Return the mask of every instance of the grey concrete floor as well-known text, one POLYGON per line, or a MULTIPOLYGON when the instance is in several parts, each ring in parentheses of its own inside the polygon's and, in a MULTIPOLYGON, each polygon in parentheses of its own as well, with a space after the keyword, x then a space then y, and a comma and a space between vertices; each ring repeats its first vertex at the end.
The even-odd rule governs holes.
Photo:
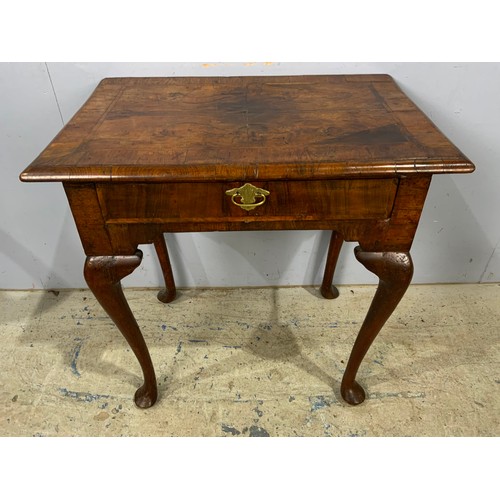
POLYGON ((345 364, 374 292, 374 286, 341 286, 338 300, 324 300, 315 288, 180 289, 177 300, 167 305, 157 302, 155 289, 130 289, 124 290, 143 332, 155 365, 159 386, 158 404, 144 411, 135 407, 132 397, 141 380, 140 367, 124 339, 88 290, 34 291, 0 291, 0 436, 454 436, 499 436, 500 428, 500 284, 481 285, 413 285, 374 342, 359 371, 358 380, 367 390, 367 401, 356 407, 347 406, 340 397, 339 388, 345 364))

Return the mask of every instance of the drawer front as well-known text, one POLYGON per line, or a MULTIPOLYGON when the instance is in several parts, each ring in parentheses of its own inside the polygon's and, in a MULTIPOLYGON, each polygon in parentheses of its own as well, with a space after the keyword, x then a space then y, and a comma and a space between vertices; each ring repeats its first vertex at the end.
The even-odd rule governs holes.
POLYGON ((397 189, 398 179, 358 179, 353 180, 295 181, 252 181, 251 186, 241 190, 246 182, 231 182, 107 184, 98 184, 97 191, 106 223, 132 223, 207 222, 305 220, 333 220, 386 219, 390 217, 397 189))

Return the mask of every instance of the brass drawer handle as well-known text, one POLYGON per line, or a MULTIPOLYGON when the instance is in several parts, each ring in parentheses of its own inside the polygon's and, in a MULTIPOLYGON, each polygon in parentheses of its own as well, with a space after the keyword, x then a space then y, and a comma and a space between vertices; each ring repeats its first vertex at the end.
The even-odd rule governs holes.
POLYGON ((271 193, 264 189, 253 186, 252 184, 247 183, 239 188, 230 189, 225 192, 226 195, 231 196, 231 200, 234 204, 247 211, 252 210, 259 206, 264 204, 267 196, 271 193), (242 203, 240 203, 235 200, 238 196, 241 199, 242 203), (259 201, 255 200, 259 197, 259 201))

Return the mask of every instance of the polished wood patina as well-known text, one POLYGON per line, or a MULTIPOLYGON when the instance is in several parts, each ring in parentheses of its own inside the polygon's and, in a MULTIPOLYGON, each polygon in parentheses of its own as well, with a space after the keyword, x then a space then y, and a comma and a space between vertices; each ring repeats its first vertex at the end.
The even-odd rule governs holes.
POLYGON ((120 280, 140 265, 142 254, 137 245, 154 243, 167 286, 157 297, 163 302, 171 302, 177 293, 163 233, 187 231, 269 230, 315 229, 332 231, 321 293, 325 298, 334 299, 339 292, 331 285, 342 241, 357 241, 356 259, 379 277, 379 286, 351 353, 341 385, 341 395, 349 404, 360 404, 366 396, 355 375, 370 345, 403 296, 411 280, 413 269, 410 250, 433 174, 471 173, 475 167, 426 117, 388 75, 339 75, 325 76, 189 78, 110 78, 102 81, 86 103, 32 164, 21 175, 21 180, 63 183, 87 258, 83 271, 88 285, 131 346, 143 370, 144 382, 135 395, 135 403, 143 409, 154 404, 158 395, 153 365, 144 339, 122 291, 120 280))

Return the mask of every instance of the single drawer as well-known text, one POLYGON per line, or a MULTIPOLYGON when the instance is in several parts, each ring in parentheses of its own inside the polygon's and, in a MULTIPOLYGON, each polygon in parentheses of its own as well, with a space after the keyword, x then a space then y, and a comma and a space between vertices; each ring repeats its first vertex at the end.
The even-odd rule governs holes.
POLYGON ((386 219, 390 217, 397 189, 397 178, 384 179, 374 179, 307 181, 285 181, 219 182, 114 184, 103 183, 97 185, 98 195, 106 223, 131 223, 206 222, 302 220, 333 220, 386 219))

